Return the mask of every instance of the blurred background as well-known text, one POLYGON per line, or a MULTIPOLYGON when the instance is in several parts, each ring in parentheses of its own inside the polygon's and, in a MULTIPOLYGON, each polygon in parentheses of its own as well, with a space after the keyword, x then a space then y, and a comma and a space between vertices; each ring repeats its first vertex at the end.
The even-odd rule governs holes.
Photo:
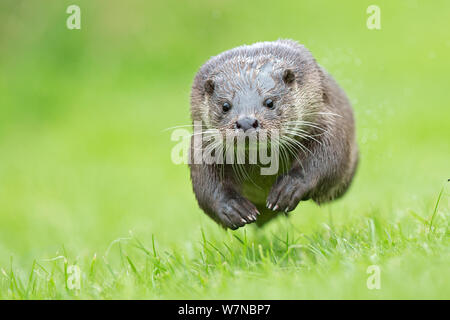
MULTIPOLYGON (((200 227, 220 237, 223 232, 200 211, 192 194, 187 166, 173 164, 169 155, 174 144, 165 128, 190 124, 189 97, 193 77, 201 65, 212 56, 238 45, 289 37, 305 45, 345 90, 354 107, 361 161, 354 183, 344 199, 320 208, 311 203, 301 204, 289 220, 305 233, 327 219, 332 212, 335 224, 343 224, 369 211, 388 218, 400 216, 411 208, 417 211, 433 206, 444 181, 450 178, 450 101, 449 78, 450 70, 449 1, 401 1, 241 1, 227 0, 193 1, 99 1, 85 0, 36 1, 2 0, 0 4, 0 267, 8 268, 12 256, 16 265, 28 268, 34 259, 54 257, 63 247, 74 256, 88 256, 105 251, 112 240, 129 235, 130 230, 148 243, 153 234, 162 246, 182 247, 200 236, 200 227), (68 30, 66 7, 76 3, 81 9, 81 30, 68 30), (366 7, 376 3, 381 9, 381 30, 368 30, 366 7)), ((269 232, 284 222, 276 221, 263 232, 269 232)), ((442 206, 449 208, 448 197, 443 200, 442 206)), ((255 232, 251 225, 247 231, 255 232)))

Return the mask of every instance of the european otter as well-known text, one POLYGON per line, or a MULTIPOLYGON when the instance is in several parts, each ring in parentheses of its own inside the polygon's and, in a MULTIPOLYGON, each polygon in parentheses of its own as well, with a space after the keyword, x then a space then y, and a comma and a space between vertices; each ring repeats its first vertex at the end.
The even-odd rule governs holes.
MULTIPOLYGON (((191 94, 191 112, 193 122, 201 121, 204 133, 216 128, 223 135, 231 130, 237 135, 251 131, 266 130, 279 133, 278 143, 283 167, 275 175, 262 175, 257 164, 244 164, 244 174, 241 169, 237 170, 233 164, 207 163, 190 163, 192 185, 199 205, 212 219, 226 228, 235 229, 253 222, 261 225, 274 217, 277 212, 293 211, 301 200, 313 199, 318 204, 340 197, 348 188, 354 175, 358 160, 358 153, 352 108, 344 92, 324 69, 318 65, 312 55, 303 45, 291 40, 279 40, 272 42, 263 42, 238 47, 213 57, 202 66, 195 77, 191 94)), ((198 151, 191 142, 191 156, 198 151)))

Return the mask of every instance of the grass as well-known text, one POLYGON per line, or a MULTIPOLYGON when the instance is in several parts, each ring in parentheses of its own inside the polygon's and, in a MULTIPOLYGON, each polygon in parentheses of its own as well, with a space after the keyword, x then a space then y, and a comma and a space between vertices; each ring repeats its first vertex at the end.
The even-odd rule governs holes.
POLYGON ((353 224, 336 227, 333 222, 323 223, 314 230, 303 233, 288 221, 270 232, 245 230, 212 235, 207 235, 203 229, 198 230, 198 237, 180 248, 160 248, 153 235, 150 243, 144 243, 131 232, 128 237, 114 240, 102 254, 79 257, 73 256, 62 247, 57 258, 33 262, 31 269, 20 278, 12 260, 8 270, 2 269, 2 298, 35 299, 45 298, 68 299, 90 298, 99 299, 124 298, 150 299, 169 298, 228 298, 245 297, 278 299, 309 298, 444 298, 448 296, 448 274, 441 272, 448 265, 448 214, 435 216, 436 210, 425 219, 412 212, 410 217, 403 217, 403 221, 391 222, 381 219, 375 214, 358 218, 353 224), (372 265, 381 266, 381 290, 369 290, 366 285, 367 268, 372 265), (76 265, 81 269, 80 289, 68 287, 71 275, 67 273, 68 265, 76 265))
POLYGON ((82 30, 65 29, 66 7, 74 1, 45 4, 8 0, 0 3, 0 227, 0 299, 72 299, 189 298, 196 299, 237 298, 247 299, 348 298, 353 299, 450 298, 450 253, 448 224, 450 212, 449 179, 450 96, 448 91, 449 57, 447 2, 422 3, 379 1, 383 29, 370 32, 365 24, 367 6, 373 2, 354 3, 350 1, 278 2, 182 2, 110 2, 107 9, 100 3, 84 0, 78 1, 82 11, 82 30), (166 128, 189 123, 189 89, 195 72, 208 57, 240 44, 289 37, 304 43, 347 92, 355 111, 361 160, 353 185, 343 199, 320 207, 305 201, 287 218, 281 217, 261 230, 251 226, 235 231, 223 231, 199 210, 193 195, 187 167, 170 162, 170 151, 175 144, 166 128), (374 265, 381 268, 381 289, 368 290, 368 267, 374 265), (80 290, 76 285, 77 269, 80 275, 80 290))

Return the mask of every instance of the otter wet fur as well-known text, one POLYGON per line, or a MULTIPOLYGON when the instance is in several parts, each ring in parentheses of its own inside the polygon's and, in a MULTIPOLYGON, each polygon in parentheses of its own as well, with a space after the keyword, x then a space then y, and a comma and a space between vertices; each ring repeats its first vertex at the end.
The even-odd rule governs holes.
MULTIPOLYGON (((190 163, 191 177, 194 193, 201 209, 224 228, 235 229, 254 222, 260 227, 280 213, 287 213, 295 209, 300 201, 311 199, 319 204, 333 200, 343 195, 351 183, 358 163, 358 148, 356 142, 353 112, 347 96, 331 76, 317 63, 308 49, 293 40, 280 40, 272 42, 263 42, 237 47, 213 57, 202 66, 195 77, 191 93, 191 113, 193 122, 201 120, 203 133, 215 129, 224 134, 226 130, 234 130, 237 134, 253 130, 275 130, 279 131, 280 168, 275 175, 261 175, 259 164, 224 164, 190 163)), ((191 155, 198 151, 193 146, 193 136, 191 142, 191 155)))

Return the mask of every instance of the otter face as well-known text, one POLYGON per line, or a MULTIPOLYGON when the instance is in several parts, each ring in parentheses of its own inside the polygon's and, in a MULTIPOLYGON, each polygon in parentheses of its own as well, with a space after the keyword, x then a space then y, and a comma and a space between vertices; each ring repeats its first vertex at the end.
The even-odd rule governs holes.
POLYGON ((282 129, 283 123, 298 116, 293 114, 293 104, 295 104, 297 91, 296 76, 292 69, 276 67, 273 62, 265 62, 256 67, 256 63, 238 64, 225 66, 204 82, 205 101, 208 112, 204 115, 208 129, 217 129, 223 133, 233 131, 237 135, 243 132, 265 130, 269 131, 282 129))

